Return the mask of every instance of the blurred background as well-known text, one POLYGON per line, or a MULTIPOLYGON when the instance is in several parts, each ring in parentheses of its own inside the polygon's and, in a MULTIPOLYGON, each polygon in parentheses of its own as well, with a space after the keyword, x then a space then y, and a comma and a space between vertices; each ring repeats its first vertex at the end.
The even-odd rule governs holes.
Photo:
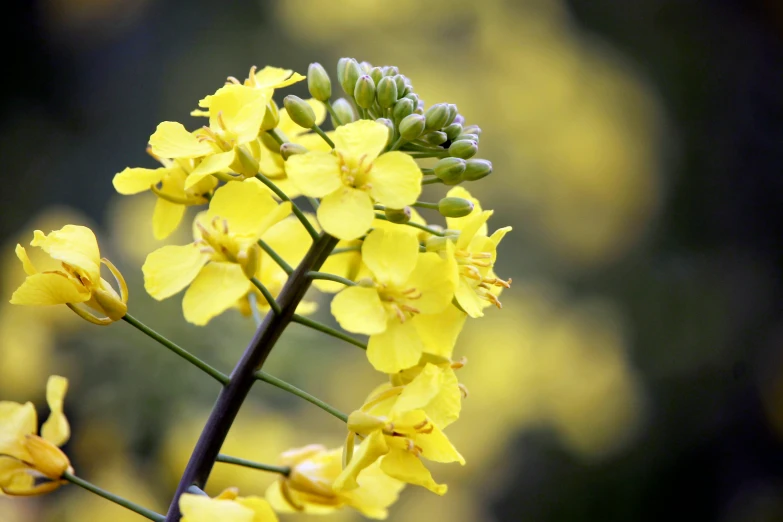
MULTIPOLYGON (((126 166, 156 166, 143 149, 160 120, 189 121, 187 113, 230 75, 244 77, 251 65, 277 65, 305 73, 309 62, 319 61, 333 74, 339 56, 398 66, 428 103, 455 102, 469 123, 483 127, 480 156, 495 163, 493 176, 466 187, 496 211, 489 228, 515 227, 502 245, 496 272, 515 281, 503 297, 504 309, 467 325, 454 353, 470 361, 458 375, 470 391, 461 420, 448 429, 469 466, 433 466, 433 475, 451 486, 445 499, 410 487, 392 509, 390 521, 658 521, 664 518, 730 522, 783 521, 783 242, 783 4, 774 0, 569 0, 348 0, 336 3, 311 0, 218 2, 202 0, 26 0, 2 20, 7 41, 0 123, 1 203, 0 398, 34 402, 45 412, 44 386, 50 372, 70 377, 71 389, 65 403, 75 434, 66 449, 81 477, 163 512, 218 390, 210 380, 122 322, 98 329, 65 309, 26 309, 5 304, 24 276, 12 252, 15 242, 28 244, 36 227, 48 232, 70 222, 94 227, 104 254, 119 266, 131 286, 131 311, 144 322, 227 371, 253 334, 254 323, 231 311, 201 329, 183 322, 179 296, 157 304, 143 292, 140 267, 147 253, 160 246, 151 236, 152 194, 124 198, 114 193, 110 179, 126 166)), ((353 346, 338 344, 294 324, 264 368, 350 412, 381 378, 353 346)), ((234 455, 272 463, 281 450, 310 443, 341 444, 345 428, 322 411, 259 382, 223 450, 234 455)), ((40 499, 0 499, 1 522, 142 521, 139 517, 72 486, 40 499)), ((208 490, 237 484, 244 494, 262 494, 273 476, 217 464, 208 490)), ((352 521, 360 518, 345 510, 322 521, 352 521)), ((187 226, 170 243, 189 242, 187 226)), ((329 319, 324 296, 318 318, 329 319)), ((305 85, 285 91, 305 96, 305 85)))

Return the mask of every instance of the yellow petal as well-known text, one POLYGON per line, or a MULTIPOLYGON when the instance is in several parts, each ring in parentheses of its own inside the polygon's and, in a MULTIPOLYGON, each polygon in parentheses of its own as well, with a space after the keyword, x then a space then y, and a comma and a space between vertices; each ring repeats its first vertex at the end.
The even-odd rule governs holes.
POLYGON ((433 314, 419 314, 413 318, 413 322, 424 345, 425 352, 451 359, 457 339, 464 325, 467 315, 455 306, 447 306, 443 311, 433 314))
POLYGON ((154 155, 163 158, 194 158, 208 155, 214 152, 212 146, 207 141, 199 141, 198 138, 186 130, 183 125, 177 122, 165 121, 159 124, 155 132, 151 136, 149 142, 151 146, 151 150, 154 155))
POLYGON ((68 380, 64 377, 53 375, 48 380, 46 390, 46 396, 47 402, 51 411, 49 416, 42 426, 41 431, 41 436, 56 446, 61 446, 65 444, 70 436, 70 426, 63 412, 63 400, 68 388, 68 380))
POLYGON ((372 200, 366 192, 346 186, 342 187, 323 198, 317 212, 318 219, 323 229, 328 233, 340 239, 347 240, 355 239, 365 234, 370 227, 374 217, 374 212, 372 200))
POLYGON ((338 159, 330 153, 316 151, 303 154, 298 154, 290 157, 285 163, 285 173, 304 195, 312 197, 323 197, 335 191, 342 186, 341 176, 338 159))
POLYGON ((331 312, 342 328, 350 332, 359 333, 370 335, 382 332, 387 328, 387 315, 376 289, 357 286, 352 286, 345 289, 334 297, 331 304, 331 312))
POLYGON ((472 214, 462 219, 465 219, 464 223, 461 223, 461 232, 457 241, 456 246, 457 249, 466 249, 475 235, 478 235, 483 230, 485 235, 487 229, 486 224, 487 220, 492 216, 493 211, 483 211, 479 213, 472 214))
POLYGON ((30 245, 40 247, 53 258, 63 262, 79 270, 82 275, 86 275, 91 281, 97 283, 100 279, 100 255, 97 241, 93 232, 88 227, 73 225, 66 225, 61 229, 46 235, 38 229, 34 233, 34 238, 30 245))
POLYGON ((481 298, 477 295, 473 287, 467 282, 466 278, 462 277, 455 291, 455 297, 459 305, 470 317, 474 318, 483 317, 483 313, 484 303, 481 298))
POLYGON ((363 262, 375 275, 376 280, 384 284, 391 284, 395 286, 401 286, 406 282, 417 263, 419 252, 419 244, 417 238, 404 232, 391 229, 385 230, 374 230, 368 234, 364 241, 361 249, 363 262))
POLYGON ((204 267, 189 287, 183 299, 183 310, 185 318, 188 322, 198 325, 205 325, 209 320, 235 305, 236 301, 250 291, 252 285, 245 275, 240 265, 235 263, 211 262, 204 267))
POLYGON ((152 221, 153 221, 153 234, 156 240, 162 240, 168 237, 179 225, 185 212, 185 205, 182 205, 158 198, 154 209, 152 221))
POLYGON ((76 280, 60 272, 45 272, 29 276, 13 294, 9 303, 13 304, 34 306, 53 305, 84 302, 90 299, 90 292, 76 280))
POLYGON ((175 294, 192 282, 209 258, 208 254, 201 253, 195 244, 181 246, 169 245, 161 248, 149 254, 146 259, 142 269, 146 291, 155 299, 161 300, 175 294))
POLYGON ((235 150, 233 149, 230 151, 211 155, 204 158, 199 164, 188 176, 185 182, 185 190, 190 189, 207 177, 216 173, 228 171, 230 166, 235 161, 235 150))
POLYGON ((421 486, 439 495, 444 495, 448 489, 446 485, 436 483, 432 477, 431 474, 418 457, 408 452, 398 449, 392 449, 381 461, 381 469, 390 476, 407 483, 421 486))
POLYGON ((391 208, 402 208, 417 201, 421 191, 422 172, 413 158, 407 154, 397 151, 383 154, 374 161, 369 176, 369 181, 372 187, 371 194, 374 200, 391 208))
POLYGON ((440 390, 440 371, 437 366, 427 363, 420 373, 409 383, 406 386, 395 402, 391 410, 392 414, 400 412, 422 409, 437 395, 440 390))
POLYGON ((32 275, 38 273, 38 271, 30 259, 24 247, 19 244, 18 243, 15 249, 15 253, 17 257, 22 263, 23 269, 27 275, 32 275))
POLYGON ((369 340, 367 351, 367 356, 369 361, 377 371, 392 374, 413 366, 417 364, 422 353, 423 345, 411 321, 400 323, 397 319, 388 321, 386 330, 382 333, 372 335, 369 340))
POLYGON ((356 451, 355 451, 351 460, 334 482, 334 489, 338 492, 342 490, 353 490, 359 487, 357 478, 361 471, 365 469, 372 464, 382 456, 389 452, 389 448, 381 431, 375 431, 363 440, 356 451))
POLYGON ((355 122, 340 126, 336 129, 332 138, 336 150, 348 158, 359 159, 363 157, 365 162, 375 160, 385 147, 389 136, 389 130, 385 125, 371 120, 360 120, 355 122))
MULTIPOLYGON (((467 216, 459 218, 446 218, 447 226, 448 229, 458 230, 462 230, 467 222, 474 216, 483 212, 480 202, 478 199, 472 196, 468 190, 461 186, 456 186, 448 190, 447 197, 457 197, 471 201, 474 205, 473 211, 467 216)), ((487 235, 487 227, 485 223, 477 232, 478 235, 487 235)))
MULTIPOLYGON (((359 249, 330 255, 321 267, 320 271, 336 275, 354 280, 361 264, 362 257, 359 249)), ((340 291, 344 288, 343 284, 330 281, 320 280, 314 280, 313 285, 320 291, 330 293, 335 293, 340 291)), ((352 246, 360 246, 361 242, 357 240, 352 241, 341 241, 336 248, 342 248, 352 246)))
POLYGON ((441 430, 437 426, 433 426, 432 432, 415 436, 415 442, 422 450, 421 456, 429 460, 436 462, 445 463, 458 462, 463 465, 465 464, 464 458, 456 449, 441 430))
POLYGON ((36 435, 27 435, 24 439, 24 444, 27 451, 30 456, 32 467, 46 477, 55 480, 61 478, 62 474, 70 467, 70 462, 67 456, 56 446, 52 443, 36 435))
POLYGON ((433 252, 419 253, 416 265, 406 285, 415 288, 421 293, 421 297, 413 301, 415 307, 423 314, 437 313, 445 309, 452 300, 458 280, 457 266, 452 255, 442 257, 433 252))
POLYGON ((157 169, 135 168, 126 168, 121 172, 115 175, 112 182, 115 189, 119 194, 128 195, 136 194, 150 189, 150 186, 159 182, 167 173, 169 169, 162 167, 157 169))
POLYGON ((388 515, 387 508, 397 500, 399 493, 404 487, 403 483, 385 474, 380 468, 380 463, 376 461, 362 471, 358 481, 360 487, 350 491, 342 492, 341 496, 344 500, 345 504, 356 509, 366 517, 374 519, 385 519, 388 515))
POLYGON ((14 439, 20 439, 29 434, 34 434, 37 428, 37 416, 35 408, 33 404, 29 402, 21 404, 9 401, 0 401, 0 453, 7 453, 7 442, 14 439))
POLYGON ((246 238, 257 238, 268 228, 286 217, 290 212, 290 205, 279 205, 265 188, 256 180, 249 180, 245 182, 235 182, 229 183, 217 189, 210 203, 206 218, 208 222, 217 217, 227 220, 230 235, 246 238), (270 215, 274 222, 270 223, 270 215))
POLYGON ((274 88, 275 89, 285 87, 304 80, 306 77, 289 69, 284 69, 270 66, 266 66, 254 74, 254 87, 262 89, 274 88))
POLYGON ((269 503, 265 500, 256 496, 249 496, 251 497, 238 498, 236 502, 245 507, 251 509, 254 515, 253 522, 277 522, 278 518, 269 503))
POLYGON ((463 393, 459 386, 459 383, 454 370, 448 366, 440 366, 440 379, 439 390, 437 394, 423 409, 429 418, 437 428, 443 429, 458 419, 461 409, 463 393))
POLYGON ((261 89, 255 89, 244 85, 227 84, 209 98, 210 129, 239 145, 255 140, 258 135, 265 112, 266 105, 269 100, 271 93, 261 89))
POLYGON ((501 228, 497 230, 489 237, 496 247, 505 236, 508 232, 512 231, 512 226, 507 226, 501 228))
POLYGON ((204 496, 185 493, 180 496, 179 503, 179 508, 182 515, 182 522, 254 522, 254 513, 253 509, 242 505, 232 500, 214 499, 204 496))

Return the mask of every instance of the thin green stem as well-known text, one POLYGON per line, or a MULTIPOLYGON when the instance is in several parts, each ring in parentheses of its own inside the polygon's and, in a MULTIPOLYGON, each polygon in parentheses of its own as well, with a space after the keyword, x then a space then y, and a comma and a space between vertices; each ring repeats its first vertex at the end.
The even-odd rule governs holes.
POLYGON ((256 294, 251 291, 248 295, 248 299, 250 303, 251 309, 251 313, 255 322, 257 327, 262 323, 263 319, 258 308, 258 298, 256 294))
POLYGON ((255 177, 258 179, 278 196, 281 200, 291 202, 292 207, 292 211, 302 224, 314 240, 317 240, 320 236, 313 226, 298 206, 281 190, 268 178, 262 174, 258 173, 255 177))
POLYGON ((448 150, 444 153, 427 153, 409 152, 405 152, 415 159, 436 158, 443 158, 448 157, 448 150))
POLYGON ((357 283, 351 280, 334 274, 322 272, 309 272, 308 277, 312 280, 324 280, 331 281, 343 284, 347 286, 356 286, 357 283))
POLYGON ((273 248, 262 239, 258 239, 258 244, 275 262, 285 273, 289 275, 293 272, 293 268, 277 253, 275 252, 273 248))
POLYGON ((424 145, 420 143, 412 142, 408 142, 405 146, 405 151, 412 151, 426 153, 432 153, 437 154, 442 153, 445 149, 439 147, 435 147, 424 145))
POLYGON ((227 455, 221 453, 217 457, 216 462, 219 462, 236 465, 263 471, 278 473, 284 476, 288 476, 291 471, 290 467, 284 466, 278 466, 260 463, 240 458, 227 455))
POLYGON ((419 208, 423 208, 437 210, 439 209, 439 205, 437 203, 433 203, 417 201, 418 202, 413 203, 411 206, 419 208))
POLYGON ((260 370, 255 373, 256 378, 295 395, 311 403, 346 423, 348 416, 316 397, 284 381, 260 370))
POLYGON ((313 209, 313 211, 317 211, 320 205, 319 201, 316 198, 312 197, 308 197, 305 199, 307 199, 313 209))
POLYGON ((335 144, 317 124, 314 124, 312 128, 310 129, 312 130, 316 133, 333 149, 335 148, 335 144))
POLYGON ((325 103, 327 110, 331 116, 334 121, 336 127, 344 124, 339 117, 333 107, 330 101, 326 101, 325 103))
POLYGON ((421 172, 426 175, 430 174, 434 174, 434 169, 430 168, 420 168, 421 172))
POLYGON ((62 476, 62 478, 73 484, 78 486, 99 496, 136 513, 150 520, 157 522, 161 522, 165 520, 165 516, 143 507, 98 487, 91 483, 66 471, 62 476))
POLYGON ((368 348, 366 344, 344 333, 327 326, 323 324, 300 315, 294 314, 292 318, 293 322, 303 325, 354 345, 365 350, 368 348))
MULTIPOLYGON (((445 234, 442 232, 417 223, 412 222, 408 221, 410 222, 404 223, 404 225, 413 227, 437 236, 441 237, 445 237, 445 234)), ((375 216, 376 218, 388 221, 385 215, 376 213, 375 216)))
POLYGON ((281 309, 275 298, 262 282, 255 277, 249 278, 255 287, 259 290, 266 300, 274 313, 280 315, 281 309))
POLYGON ((361 251, 361 246, 357 245, 356 246, 352 246, 336 248, 330 253, 330 256, 333 255, 345 253, 350 252, 356 252, 361 251))
POLYGON ((273 129, 266 131, 278 144, 282 145, 287 142, 286 141, 280 134, 277 130, 278 129, 273 129))
POLYGON ((153 339, 206 373, 225 386, 229 382, 229 377, 165 337, 147 326, 131 315, 126 313, 122 319, 153 339))
POLYGON ((441 182, 443 181, 436 177, 431 177, 433 178, 423 178, 421 184, 421 185, 425 185, 443 183, 441 182))
POLYGON ((394 151, 398 149, 405 141, 404 139, 401 135, 392 145, 389 149, 389 151, 394 151))

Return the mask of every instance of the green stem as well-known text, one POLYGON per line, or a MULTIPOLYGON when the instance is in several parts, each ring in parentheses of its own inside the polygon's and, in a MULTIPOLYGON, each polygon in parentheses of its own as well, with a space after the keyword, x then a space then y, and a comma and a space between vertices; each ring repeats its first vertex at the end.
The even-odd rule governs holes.
POLYGON ((367 345, 360 341, 351 337, 344 333, 329 327, 323 324, 300 315, 294 313, 292 320, 295 322, 347 342, 365 350, 367 349, 367 345))
POLYGON ((313 211, 317 211, 320 205, 319 201, 316 198, 310 197, 305 198, 307 199, 313 209, 313 211))
POLYGON ((150 520, 157 522, 161 522, 165 520, 165 516, 143 507, 98 487, 93 484, 66 471, 61 477, 69 482, 106 499, 114 503, 132 511, 150 520))
POLYGON ((287 142, 286 141, 280 134, 277 130, 278 129, 273 129, 266 131, 278 144, 282 145, 287 142))
POLYGON ((268 289, 256 277, 252 277, 250 280, 262 294, 275 314, 280 314, 281 310, 279 305, 274 297, 268 289))
POLYGON ((335 144, 317 124, 314 124, 312 128, 310 129, 312 130, 316 133, 333 149, 335 148, 335 144))
POLYGON ((421 184, 421 185, 425 185, 443 183, 440 179, 436 177, 431 177, 433 178, 423 178, 421 184))
POLYGON ((181 347, 147 326, 128 313, 122 319, 167 348, 203 371, 225 386, 229 382, 229 377, 181 347))
POLYGON ((269 179, 262 174, 258 173, 255 177, 258 179, 271 190, 283 201, 291 202, 293 212, 314 240, 317 240, 320 236, 299 207, 281 190, 269 179))
POLYGON ((434 169, 430 168, 420 168, 421 172, 426 175, 429 174, 434 174, 434 169))
POLYGON ((278 254, 274 250, 270 245, 263 241, 263 239, 259 239, 258 244, 275 262, 285 273, 289 275, 293 272, 293 268, 278 254))
POLYGON ((356 246, 352 246, 336 248, 332 251, 330 255, 334 255, 343 253, 352 252, 356 252, 361 250, 361 246, 357 245, 356 246))
POLYGON ((437 203, 422 202, 418 201, 411 205, 414 207, 437 210, 439 209, 439 207, 437 203))
POLYGON ((220 462, 224 463, 237 465, 263 471, 278 473, 284 476, 288 476, 291 471, 290 467, 284 466, 278 466, 260 463, 244 459, 223 454, 219 454, 217 457, 216 462, 220 462))
MULTIPOLYGON (((445 237, 445 233, 430 228, 424 225, 412 222, 408 222, 403 224, 404 225, 413 227, 437 236, 441 237, 445 237)), ((376 213, 375 216, 376 218, 388 221, 385 215, 376 213)))
POLYGON ((443 158, 448 157, 449 154, 448 151, 445 151, 442 153, 407 152, 411 157, 416 159, 431 158, 443 158))
POLYGON ((309 278, 313 280, 324 280, 331 281, 343 284, 347 286, 356 286, 357 283, 351 280, 334 274, 322 272, 310 272, 308 275, 309 278))
POLYGON ((325 102, 325 103, 327 110, 333 119, 336 124, 335 126, 339 126, 344 124, 338 116, 332 105, 329 101, 325 102))
POLYGON ((348 416, 314 396, 280 379, 260 370, 255 373, 256 378, 279 388, 297 396, 311 403, 346 423, 348 416))
POLYGON ((389 151, 394 151, 398 149, 405 141, 403 137, 401 135, 392 145, 389 149, 389 151))

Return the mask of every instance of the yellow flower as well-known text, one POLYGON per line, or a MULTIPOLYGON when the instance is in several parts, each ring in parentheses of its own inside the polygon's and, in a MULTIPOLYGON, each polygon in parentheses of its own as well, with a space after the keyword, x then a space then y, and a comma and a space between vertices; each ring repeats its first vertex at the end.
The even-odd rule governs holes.
POLYGON ((46 398, 51 411, 49 418, 41 427, 40 436, 36 434, 37 428, 37 417, 35 408, 31 402, 23 404, 7 401, 0 401, 0 491, 8 495, 28 496, 47 493, 67 482, 61 478, 65 472, 73 472, 68 458, 58 447, 66 443, 70 436, 70 428, 63 411, 63 400, 67 390, 68 382, 66 378, 58 376, 50 376, 47 385, 46 398))
POLYGON ((382 472, 378 463, 374 463, 365 469, 360 480, 360 486, 352 490, 335 491, 332 486, 335 480, 342 471, 342 448, 327 450, 323 445, 310 445, 282 453, 280 464, 291 468, 291 473, 286 477, 282 477, 267 489, 266 497, 275 510, 282 513, 303 512, 310 514, 325 514, 346 506, 354 508, 369 518, 378 519, 386 519, 388 506, 397 500, 398 495, 404 484, 382 472))
POLYGON ((232 306, 251 289, 252 284, 249 278, 255 275, 260 255, 260 250, 256 242, 267 229, 290 214, 290 203, 278 204, 257 180, 252 179, 241 183, 230 183, 219 188, 211 200, 208 211, 197 216, 194 230, 195 242, 184 246, 165 246, 151 253, 142 267, 147 292, 156 299, 161 300, 173 295, 190 285, 183 299, 183 310, 186 320, 194 324, 202 325, 232 306))
POLYGON ((372 274, 374 278, 361 280, 359 286, 348 287, 334 297, 331 306, 332 313, 343 329, 352 332, 370 335, 367 353, 369 361, 379 372, 394 373, 417 364, 425 348, 420 328, 428 323, 419 319, 429 314, 438 314, 447 308, 453 297, 457 281, 456 264, 451 256, 441 257, 434 253, 420 253, 417 239, 409 234, 389 229, 372 231, 364 241, 361 249, 363 262, 372 274))
POLYGON ((326 232, 340 239, 348 240, 360 237, 368 230, 374 218, 374 202, 393 208, 402 208, 415 202, 420 193, 422 173, 413 159, 404 153, 397 151, 381 154, 387 142, 390 131, 382 124, 367 119, 341 126, 332 134, 335 148, 332 152, 312 151, 292 156, 286 161, 286 174, 305 196, 323 198, 317 213, 319 221, 326 232))
POLYGON ((440 495, 447 491, 446 485, 436 483, 419 457, 440 463, 458 462, 464 465, 464 458, 453 446, 440 428, 427 414, 426 409, 440 390, 441 382, 438 376, 439 370, 433 365, 426 365, 420 375, 405 386, 386 389, 369 398, 361 409, 352 413, 348 420, 349 435, 346 444, 347 451, 352 452, 356 434, 365 438, 350 457, 346 466, 335 482, 334 487, 338 491, 356 489, 359 485, 357 480, 366 468, 380 459, 380 468, 387 475, 404 482, 422 486, 440 495))
POLYGON ((174 160, 152 156, 164 166, 156 169, 138 168, 127 168, 113 177, 114 190, 123 195, 131 195, 150 190, 158 196, 153 216, 153 234, 156 239, 165 239, 177 228, 181 221, 187 206, 207 204, 209 200, 204 196, 212 193, 218 182, 214 177, 206 177, 186 190, 184 181, 195 168, 195 163, 193 159, 182 158, 174 160))
POLYGON ((24 247, 17 243, 16 254, 22 263, 27 276, 24 282, 12 295, 11 304, 39 306, 65 304, 81 317, 95 324, 105 325, 121 319, 127 311, 128 290, 122 275, 110 261, 100 257, 97 241, 93 232, 85 226, 67 225, 61 229, 51 232, 48 236, 39 230, 35 231, 31 246, 38 246, 53 259, 61 262, 62 270, 39 272, 30 260, 24 247), (107 266, 117 281, 120 291, 119 295, 108 282, 101 278, 100 269, 101 262, 107 266), (82 303, 105 317, 99 317, 78 305, 82 303))
POLYGON ((277 522, 278 518, 267 501, 257 496, 238 497, 236 489, 228 489, 214 498, 206 496, 186 493, 180 496, 179 506, 182 517, 182 522, 277 522))

